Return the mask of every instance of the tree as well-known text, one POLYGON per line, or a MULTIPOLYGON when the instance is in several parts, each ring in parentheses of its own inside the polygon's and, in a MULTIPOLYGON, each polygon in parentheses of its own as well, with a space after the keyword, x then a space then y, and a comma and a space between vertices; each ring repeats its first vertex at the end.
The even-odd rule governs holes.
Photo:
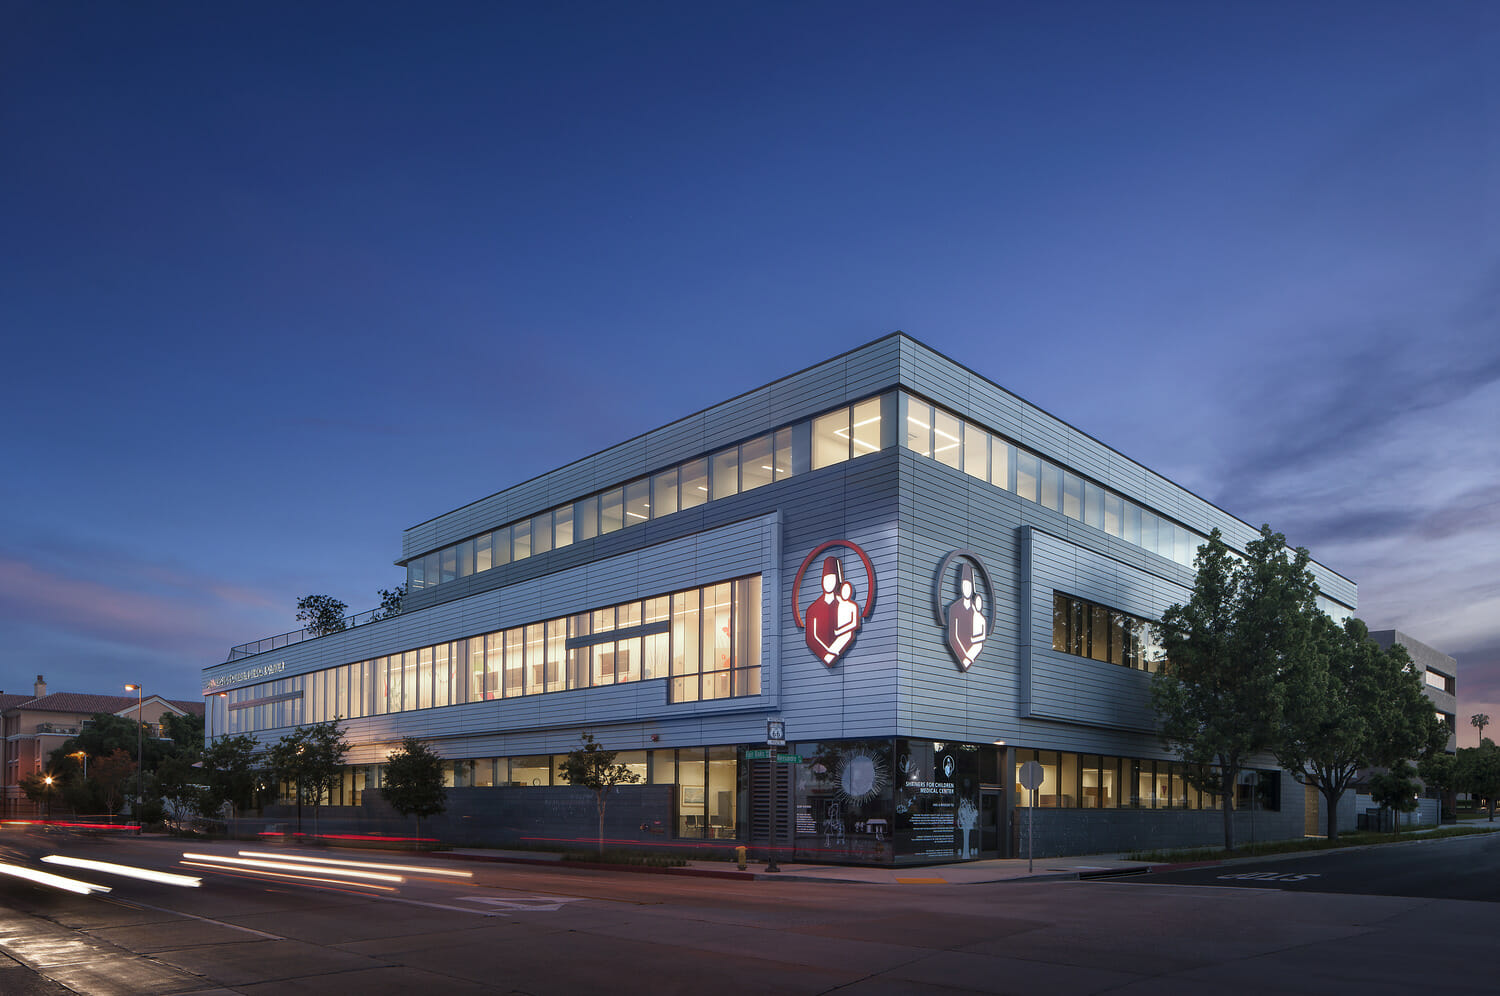
POLYGON ((184 816, 200 808, 199 801, 202 790, 199 771, 186 756, 175 755, 162 760, 155 773, 155 780, 157 791, 167 813, 171 818, 179 820, 184 816))
POLYGON ((318 832, 318 816, 323 797, 337 783, 342 774, 343 761, 349 749, 339 718, 328 722, 303 726, 280 738, 267 752, 270 768, 277 780, 290 783, 294 786, 299 834, 301 830, 301 816, 303 803, 310 801, 314 808, 315 836, 318 832))
POLYGON ((202 754, 205 730, 205 717, 191 713, 180 715, 165 711, 161 717, 163 756, 181 757, 191 763, 198 761, 202 754))
POLYGON ((406 586, 403 582, 393 590, 380 589, 378 593, 381 598, 381 605, 370 621, 377 621, 391 618, 398 615, 402 612, 404 599, 406 592, 406 586))
POLYGON ((259 745, 255 738, 248 735, 219 737, 203 751, 202 762, 206 783, 199 805, 205 815, 217 815, 227 803, 230 807, 231 819, 236 818, 241 810, 254 804, 257 779, 256 762, 259 745))
POLYGON ((123 803, 127 787, 132 782, 137 770, 137 763, 134 755, 123 748, 117 748, 108 754, 93 761, 90 770, 90 777, 97 786, 106 809, 113 820, 123 803))
POLYGON ((1285 694, 1274 752, 1280 764, 1300 783, 1314 785, 1326 799, 1327 835, 1332 841, 1338 837, 1337 806, 1339 798, 1353 785, 1362 769, 1428 756, 1446 744, 1446 725, 1436 718, 1406 649, 1397 644, 1383 650, 1369 638, 1365 623, 1351 618, 1341 626, 1320 612, 1311 620, 1316 634, 1312 652, 1290 660, 1282 681, 1285 694))
POLYGON ((1418 769, 1419 776, 1427 787, 1438 793, 1442 812, 1442 818, 1452 818, 1452 794, 1456 787, 1457 765, 1456 756, 1441 750, 1430 754, 1419 762, 1418 769))
POLYGON ((297 621, 306 623, 305 628, 311 637, 317 637, 343 631, 346 627, 345 614, 348 606, 343 602, 326 595, 310 595, 299 598, 296 604, 297 610, 296 617, 297 621))
POLYGON ((1485 737, 1477 748, 1460 748, 1457 753, 1455 779, 1457 788, 1487 802, 1490 822, 1494 821, 1497 797, 1500 793, 1500 747, 1485 737))
POLYGON ((416 821, 416 836, 420 837, 420 819, 442 813, 446 807, 446 788, 444 784, 443 760, 422 741, 409 735, 402 740, 400 748, 389 755, 382 782, 381 793, 387 802, 401 814, 414 816, 416 821))
POLYGON ((1414 779, 1415 769, 1406 760, 1399 760, 1387 770, 1376 774, 1370 778, 1371 797, 1378 804, 1395 812, 1395 833, 1400 834, 1400 814, 1416 810, 1418 803, 1418 785, 1414 779))
POLYGON ((1235 849, 1232 809, 1238 775, 1254 755, 1266 752, 1276 743, 1284 697, 1283 676, 1301 666, 1302 659, 1313 651, 1317 588, 1308 567, 1311 558, 1304 548, 1288 552, 1284 537, 1263 525, 1259 539, 1247 544, 1245 558, 1237 559, 1216 528, 1197 552, 1194 590, 1189 603, 1170 606, 1155 631, 1165 656, 1152 680, 1151 692, 1163 742, 1181 757, 1196 787, 1217 793, 1222 801, 1225 850, 1235 849))
POLYGON ((1472 726, 1476 727, 1481 743, 1483 740, 1483 729, 1490 724, 1490 717, 1486 714, 1482 713, 1478 713, 1471 716, 1470 721, 1472 726))
POLYGON ((589 732, 582 733, 583 745, 567 755, 561 767, 561 773, 570 785, 586 788, 595 793, 598 818, 598 850, 603 855, 603 823, 608 794, 618 785, 638 783, 642 777, 626 766, 615 763, 618 752, 604 749, 589 732))
POLYGON ((49 773, 41 771, 34 771, 20 779, 19 786, 26 797, 40 812, 44 811, 47 818, 51 816, 50 806, 53 794, 57 787, 55 778, 49 773))

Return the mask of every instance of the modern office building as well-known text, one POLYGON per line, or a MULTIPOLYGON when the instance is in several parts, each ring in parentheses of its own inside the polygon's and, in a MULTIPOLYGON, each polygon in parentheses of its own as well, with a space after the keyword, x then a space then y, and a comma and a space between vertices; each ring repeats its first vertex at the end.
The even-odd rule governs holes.
MULTIPOLYGON (((619 840, 674 846, 777 843, 784 858, 903 864, 1016 854, 1030 825, 1036 855, 1216 842, 1222 834, 1221 800, 1191 788, 1154 733, 1148 690, 1153 652, 1146 622, 1189 595, 1196 547, 1215 526, 1240 550, 1256 529, 908 336, 896 333, 405 530, 399 554, 409 585, 403 613, 312 640, 296 633, 242 646, 205 672, 209 736, 247 732, 273 740, 295 725, 343 716, 354 749, 331 816, 372 817, 378 767, 400 736, 421 736, 452 763, 448 833, 499 843, 529 836, 593 836, 592 803, 575 826, 561 807, 559 761, 589 731, 643 779, 620 794, 608 833, 619 840), (1025 761, 1038 761, 1044 778, 1034 798, 1017 783, 1025 761), (768 727, 787 741, 766 760, 768 727)), ((1232 801, 1242 840, 1303 834, 1305 794, 1266 757, 1232 801)), ((1356 607, 1355 583, 1314 564, 1329 609, 1342 614, 1356 607)))

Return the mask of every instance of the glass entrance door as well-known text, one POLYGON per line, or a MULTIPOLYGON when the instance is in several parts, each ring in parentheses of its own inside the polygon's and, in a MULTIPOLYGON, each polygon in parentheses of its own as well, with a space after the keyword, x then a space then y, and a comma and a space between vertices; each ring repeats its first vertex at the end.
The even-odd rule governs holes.
POLYGON ((1000 818, 1003 792, 985 789, 981 792, 980 833, 980 858, 993 858, 1000 857, 1000 818))

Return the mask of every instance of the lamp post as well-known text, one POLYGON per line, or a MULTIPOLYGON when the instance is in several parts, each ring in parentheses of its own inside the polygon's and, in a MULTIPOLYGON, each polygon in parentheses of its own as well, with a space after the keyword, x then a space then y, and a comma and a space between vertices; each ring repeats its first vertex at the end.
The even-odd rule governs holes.
POLYGON ((81 759, 83 775, 84 780, 87 781, 87 766, 88 756, 87 752, 83 750, 79 750, 71 753, 66 756, 81 759))
POLYGON ((133 690, 137 692, 138 700, 137 730, 138 734, 138 755, 137 794, 135 804, 135 815, 139 826, 141 822, 141 815, 143 791, 143 725, 142 721, 143 711, 143 688, 140 683, 124 685, 127 691, 133 690))
POLYGON ((49 774, 44 776, 45 794, 45 818, 50 821, 50 796, 54 778, 49 774))

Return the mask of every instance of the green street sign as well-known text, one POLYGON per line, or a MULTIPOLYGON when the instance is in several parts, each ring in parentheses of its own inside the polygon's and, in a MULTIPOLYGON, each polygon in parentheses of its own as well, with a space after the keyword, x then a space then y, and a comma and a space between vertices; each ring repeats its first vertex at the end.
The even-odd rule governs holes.
POLYGON ((804 760, 802 756, 795 754, 777 753, 774 760, 778 763, 791 763, 795 764, 800 763, 804 760))
POLYGON ((770 760, 772 755, 771 749, 753 749, 745 751, 744 756, 746 760, 770 760))

